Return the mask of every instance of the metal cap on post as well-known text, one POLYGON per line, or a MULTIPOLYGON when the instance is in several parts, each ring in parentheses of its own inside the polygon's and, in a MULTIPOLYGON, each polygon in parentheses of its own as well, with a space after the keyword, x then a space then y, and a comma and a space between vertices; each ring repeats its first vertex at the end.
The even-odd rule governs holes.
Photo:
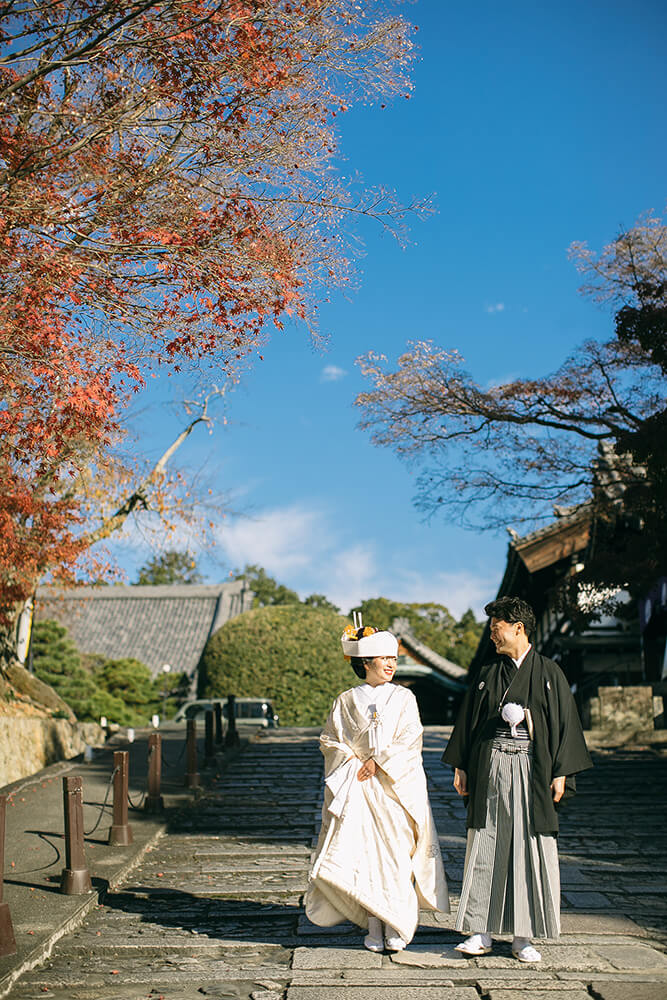
POLYGON ((164 802, 161 793, 162 735, 158 733, 153 733, 149 736, 148 745, 148 773, 147 794, 144 809, 152 814, 160 812, 164 809, 164 802))
POLYGON ((16 954, 17 948, 10 912, 9 905, 3 902, 4 880, 4 862, 5 828, 6 809, 7 795, 0 795, 0 956, 7 956, 16 954))
POLYGON ((83 804, 82 797, 82 777, 63 777, 63 797, 65 828, 66 867, 62 871, 60 891, 64 894, 81 894, 92 891, 92 885, 84 854, 83 804))
POLYGON ((129 751, 115 751, 113 755, 114 770, 115 770, 113 787, 114 791, 113 798, 113 823, 109 832, 108 843, 113 846, 125 846, 133 844, 133 835, 131 827, 128 822, 129 765, 129 751))
POLYGON ((205 714, 205 756, 204 767, 213 767, 216 763, 216 754, 214 742, 214 713, 212 709, 208 709, 205 714))
POLYGON ((196 720, 192 719, 187 719, 186 752, 186 770, 185 783, 187 787, 194 788, 199 787, 200 781, 197 766, 197 751, 196 720))
POLYGON ((227 715, 228 725, 225 737, 225 745, 228 747, 239 745, 239 737, 236 725, 235 695, 229 693, 227 700, 227 715))

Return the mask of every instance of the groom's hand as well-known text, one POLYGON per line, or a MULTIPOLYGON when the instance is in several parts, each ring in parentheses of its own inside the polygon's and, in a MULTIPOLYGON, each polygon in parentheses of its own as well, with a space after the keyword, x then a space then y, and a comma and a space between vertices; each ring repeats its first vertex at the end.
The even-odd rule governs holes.
POLYGON ((467 773, 463 770, 456 767, 453 782, 455 789, 460 796, 464 796, 468 794, 467 783, 467 773))
POLYGON ((550 786, 554 803, 558 803, 561 799, 565 791, 566 776, 560 776, 553 779, 550 786))

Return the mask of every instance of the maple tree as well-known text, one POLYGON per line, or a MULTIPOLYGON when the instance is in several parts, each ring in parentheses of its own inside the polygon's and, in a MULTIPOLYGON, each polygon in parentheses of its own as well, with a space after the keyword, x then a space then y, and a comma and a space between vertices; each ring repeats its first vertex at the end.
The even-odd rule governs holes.
POLYGON ((312 324, 318 298, 347 278, 344 220, 365 214, 398 228, 405 211, 383 192, 360 193, 330 168, 336 150, 335 119, 353 101, 407 93, 411 26, 374 3, 359 5, 349 0, 88 0, 11 0, 0 7, 0 470, 4 484, 0 501, 0 662, 12 657, 15 613, 45 573, 71 573, 93 543, 121 525, 132 510, 150 506, 167 481, 164 464, 143 474, 137 487, 111 473, 125 406, 159 365, 175 371, 204 359, 228 374, 259 348, 270 324, 280 328, 286 314, 312 324), (90 518, 91 481, 111 483, 110 514, 95 527, 90 518))
POLYGON ((358 361, 373 386, 355 399, 362 412, 360 427, 371 432, 374 443, 394 449, 403 458, 421 465, 416 505, 428 515, 445 510, 470 527, 493 528, 552 517, 554 508, 579 506, 597 520, 600 560, 589 568, 593 577, 640 590, 654 579, 667 562, 667 522, 664 511, 664 490, 667 483, 665 380, 667 293, 667 227, 662 219, 648 215, 597 254, 578 243, 570 251, 587 280, 583 292, 616 307, 616 335, 605 342, 589 341, 581 345, 556 372, 540 378, 523 378, 485 387, 476 382, 457 351, 448 351, 429 342, 412 342, 393 371, 384 357, 371 353, 358 361), (644 532, 626 544, 625 558, 619 558, 619 527, 644 532))

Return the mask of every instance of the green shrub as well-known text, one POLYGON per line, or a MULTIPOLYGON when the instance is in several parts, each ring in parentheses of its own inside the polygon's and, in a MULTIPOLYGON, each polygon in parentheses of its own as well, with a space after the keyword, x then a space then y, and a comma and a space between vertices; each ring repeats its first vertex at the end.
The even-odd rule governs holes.
POLYGON ((35 624, 32 637, 33 666, 36 677, 53 687, 56 692, 71 708, 80 721, 99 721, 100 716, 106 716, 109 721, 125 726, 146 725, 157 704, 157 692, 148 667, 136 660, 130 659, 115 661, 96 656, 82 657, 73 641, 69 637, 67 629, 55 621, 47 620, 35 624))
POLYGON ((285 725, 318 726, 324 723, 336 694, 360 682, 341 652, 340 638, 349 620, 329 610, 290 604, 257 608, 229 621, 210 638, 204 650, 200 666, 201 697, 223 697, 230 693, 240 697, 267 697, 285 725))
POLYGON ((105 660, 93 675, 99 686, 122 701, 129 707, 147 719, 152 715, 157 703, 156 698, 156 687, 149 668, 138 660, 131 658, 116 660, 105 660))

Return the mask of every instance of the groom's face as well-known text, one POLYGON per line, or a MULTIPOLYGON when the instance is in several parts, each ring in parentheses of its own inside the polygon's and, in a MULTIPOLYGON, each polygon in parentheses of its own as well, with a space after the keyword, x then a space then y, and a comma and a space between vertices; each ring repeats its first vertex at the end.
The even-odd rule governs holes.
POLYGON ((509 623, 503 620, 491 617, 490 626, 490 637, 496 648, 497 653, 513 656, 516 652, 517 644, 520 641, 519 637, 523 631, 523 624, 519 622, 515 623, 509 623))

